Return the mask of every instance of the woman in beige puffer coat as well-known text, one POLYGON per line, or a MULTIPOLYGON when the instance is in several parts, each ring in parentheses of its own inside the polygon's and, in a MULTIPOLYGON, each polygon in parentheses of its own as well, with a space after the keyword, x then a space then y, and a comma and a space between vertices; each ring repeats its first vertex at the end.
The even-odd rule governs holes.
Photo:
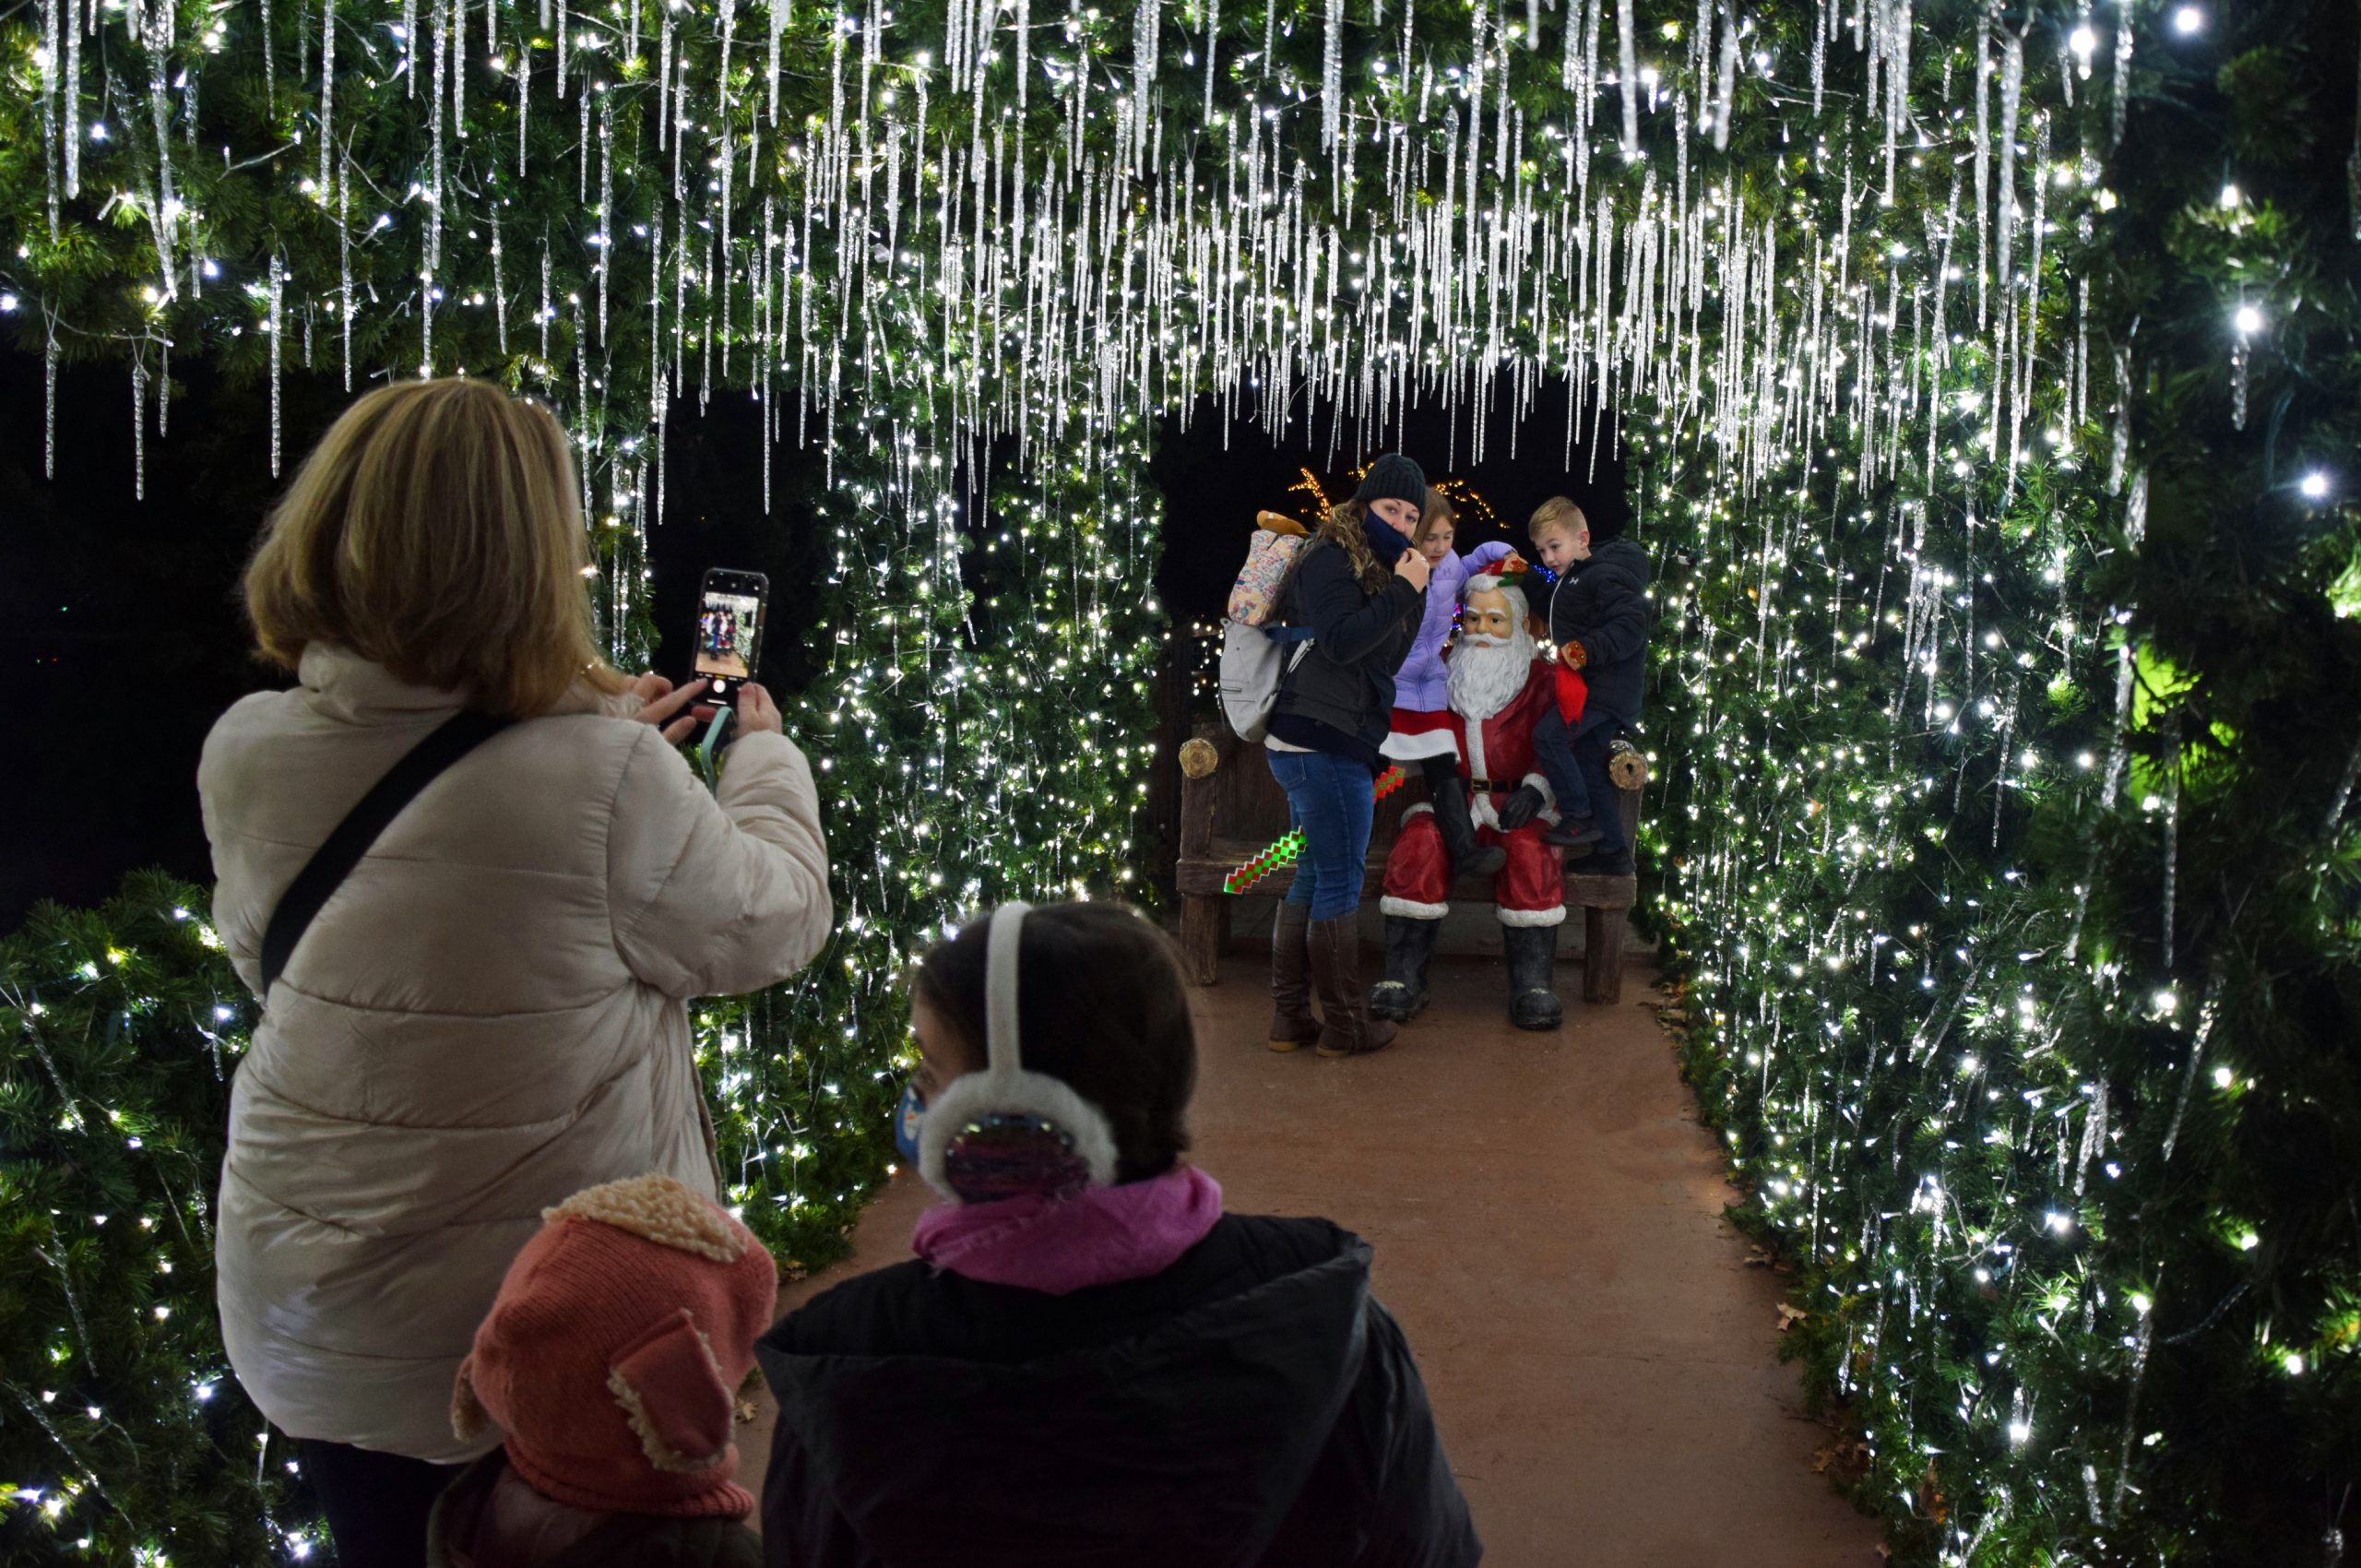
POLYGON ((658 1170, 718 1196, 714 1141, 692 1049, 688 999, 751 991, 782 980, 814 957, 831 930, 826 856, 811 771, 762 689, 749 685, 718 792, 707 791, 675 748, 694 689, 621 678, 598 660, 582 582, 587 559, 569 452, 551 414, 484 383, 450 380, 399 385, 365 397, 338 422, 275 512, 246 580, 261 650, 298 671, 297 688, 246 697, 220 719, 206 743, 198 782, 218 877, 215 921, 243 978, 258 987, 262 936, 283 891, 354 803, 412 746, 465 705, 520 719, 451 766, 395 818, 298 943, 236 1075, 218 1228, 219 1304, 232 1368, 270 1421, 299 1440, 345 1562, 422 1561, 425 1510, 445 1473, 498 1441, 456 1439, 447 1412, 456 1371, 513 1257, 550 1208, 585 1187, 658 1170))

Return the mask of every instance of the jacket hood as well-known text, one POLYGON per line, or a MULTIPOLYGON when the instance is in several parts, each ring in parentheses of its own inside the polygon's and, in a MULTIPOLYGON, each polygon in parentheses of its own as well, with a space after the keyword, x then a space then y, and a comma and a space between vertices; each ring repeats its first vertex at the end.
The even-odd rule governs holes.
POLYGON ((1574 576, 1585 576, 1612 575, 1628 578, 1632 589, 1644 589, 1653 577, 1653 568, 1646 551, 1626 537, 1619 535, 1596 544, 1588 560, 1579 565, 1574 576))
POLYGON ((1208 1568, 1255 1563, 1294 1504, 1364 1366, 1370 1314, 1368 1245, 1342 1232, 1321 1260, 1244 1292, 1209 1302, 1107 1346, 1013 1364, 914 1355, 862 1356, 789 1352, 765 1342, 759 1354, 780 1404, 780 1423, 793 1431, 850 1526, 881 1562, 956 1562, 966 1564, 1187 1563, 1208 1568), (1143 1540, 1142 1519, 1164 1526, 1143 1540))

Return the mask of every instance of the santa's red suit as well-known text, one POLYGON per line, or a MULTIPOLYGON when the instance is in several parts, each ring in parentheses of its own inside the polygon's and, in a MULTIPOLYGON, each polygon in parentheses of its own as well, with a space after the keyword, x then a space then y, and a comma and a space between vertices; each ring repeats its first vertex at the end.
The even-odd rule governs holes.
MULTIPOLYGON (((1495 906, 1503 925, 1556 926, 1565 920, 1561 852, 1540 837, 1544 827, 1558 821, 1552 791, 1538 769, 1531 735, 1538 717, 1559 700, 1557 665, 1536 659, 1525 684, 1500 712, 1473 724, 1455 712, 1394 713, 1395 731, 1384 748, 1389 754, 1414 757, 1456 754, 1460 777, 1467 787, 1478 843, 1503 847, 1508 860, 1495 880, 1495 906), (1533 786, 1545 801, 1545 811, 1516 831, 1501 832, 1498 810, 1517 789, 1533 786)), ((1386 861, 1382 906, 1384 914, 1439 921, 1447 912, 1452 869, 1431 806, 1421 804, 1407 811, 1386 861)))

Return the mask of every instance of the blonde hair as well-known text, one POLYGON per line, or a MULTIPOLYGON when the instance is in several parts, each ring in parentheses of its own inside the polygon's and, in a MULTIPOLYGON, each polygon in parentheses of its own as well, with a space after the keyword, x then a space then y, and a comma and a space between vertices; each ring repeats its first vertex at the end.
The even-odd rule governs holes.
POLYGON ((1412 540, 1414 548, 1424 544, 1436 526, 1445 524, 1453 525, 1455 530, 1456 508, 1448 496, 1439 489, 1430 486, 1427 491, 1422 513, 1412 540))
POLYGON ((370 393, 347 409, 307 458, 268 519, 243 581, 246 605, 262 655, 292 670, 314 641, 338 646, 412 683, 467 692, 472 705, 511 718, 549 712, 578 681, 611 695, 624 683, 599 656, 585 579, 590 562, 565 434, 549 410, 481 380, 444 378, 396 385, 370 393))
POLYGON ((1565 496, 1552 496, 1545 501, 1532 515, 1528 523, 1528 536, 1537 541, 1548 533, 1559 531, 1580 534, 1588 533, 1587 517, 1574 502, 1565 496))

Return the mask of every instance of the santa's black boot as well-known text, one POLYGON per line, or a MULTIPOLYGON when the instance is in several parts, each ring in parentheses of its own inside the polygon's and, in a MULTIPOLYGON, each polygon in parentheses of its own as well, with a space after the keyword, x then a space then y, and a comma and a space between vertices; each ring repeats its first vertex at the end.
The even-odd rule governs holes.
POLYGON ((1441 921, 1390 914, 1385 918, 1386 977, 1372 988, 1368 1007, 1373 1016, 1404 1023, 1420 1013, 1428 1002, 1428 969, 1441 921))
POLYGON ((1465 785, 1455 773, 1439 778, 1430 776, 1430 793, 1436 819, 1454 875, 1495 876, 1505 864, 1506 851, 1498 846, 1482 846, 1477 840, 1465 785))
POLYGON ((1518 1028, 1537 1031, 1556 1030, 1563 1020, 1563 1006, 1552 985, 1558 931, 1554 924, 1536 926, 1506 925, 1502 928, 1504 953, 1507 963, 1512 1020, 1518 1028))

